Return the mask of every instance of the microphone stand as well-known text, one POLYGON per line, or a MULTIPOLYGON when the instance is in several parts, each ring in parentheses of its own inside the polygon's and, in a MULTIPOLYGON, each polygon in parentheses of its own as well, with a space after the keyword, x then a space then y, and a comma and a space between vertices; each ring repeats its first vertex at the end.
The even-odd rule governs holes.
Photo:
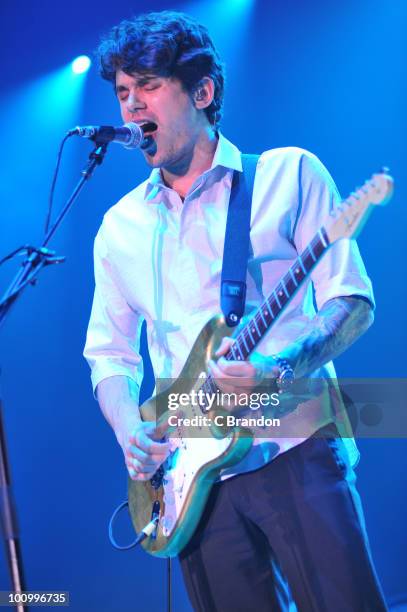
MULTIPOLYGON (((64 262, 65 256, 56 256, 54 252, 46 248, 51 239, 72 207, 87 180, 91 178, 96 167, 102 163, 107 150, 108 143, 100 143, 96 141, 94 149, 90 153, 88 162, 82 172, 82 176, 74 190, 54 223, 45 236, 41 247, 27 247, 28 255, 21 268, 6 291, 0 303, 0 327, 13 306, 27 285, 36 283, 39 271, 45 266, 64 262)), ((11 478, 6 446, 6 439, 2 415, 2 405, 0 399, 0 518, 9 569, 12 589, 16 592, 26 591, 23 568, 21 549, 18 534, 17 516, 12 493, 11 478)), ((16 604, 17 612, 26 612, 27 606, 23 604, 16 604)))
POLYGON ((46 248, 50 241, 76 200, 86 181, 90 179, 96 167, 102 163, 107 149, 107 143, 97 144, 90 154, 88 163, 82 172, 82 177, 54 223, 45 236, 41 247, 32 249, 32 252, 23 264, 21 269, 16 276, 0 302, 0 328, 3 323, 6 316, 22 291, 29 284, 35 284, 36 280, 35 278, 43 266, 55 263, 62 263, 65 258, 54 258, 54 253, 46 248))

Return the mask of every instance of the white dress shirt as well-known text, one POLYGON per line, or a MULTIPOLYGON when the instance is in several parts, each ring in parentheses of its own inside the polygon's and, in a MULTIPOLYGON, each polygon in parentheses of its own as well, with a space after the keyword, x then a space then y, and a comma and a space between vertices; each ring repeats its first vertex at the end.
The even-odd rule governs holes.
MULTIPOLYGON (((95 241, 95 294, 84 353, 91 367, 93 388, 109 376, 124 375, 141 384, 143 369, 139 346, 141 323, 146 320, 149 351, 156 379, 176 378, 185 362, 195 339, 206 322, 220 311, 220 281, 227 211, 233 170, 242 171, 240 151, 220 134, 212 166, 196 180, 183 202, 178 194, 163 183, 159 169, 153 169, 149 178, 125 196, 106 213, 95 241)), ((257 165, 251 212, 251 240, 254 256, 249 262, 247 280, 247 304, 258 304, 269 295, 282 276, 320 228, 339 196, 333 181, 326 169, 314 155, 302 149, 291 147, 268 150, 262 154, 257 165)), ((297 292, 258 349, 265 354, 277 353, 301 334, 315 314, 314 299, 318 309, 331 298, 354 295, 362 296, 374 303, 372 289, 355 241, 341 239, 331 247, 314 270, 310 278, 297 292)), ((256 439, 252 450, 240 464, 224 472, 224 477, 258 468, 280 453, 298 444, 335 418, 347 424, 333 378, 336 374, 331 362, 312 375, 317 380, 327 380, 323 390, 319 390, 317 399, 308 401, 282 419, 277 436, 263 430, 256 439)), ((348 438, 347 444, 353 463, 356 455, 353 438, 348 438)))

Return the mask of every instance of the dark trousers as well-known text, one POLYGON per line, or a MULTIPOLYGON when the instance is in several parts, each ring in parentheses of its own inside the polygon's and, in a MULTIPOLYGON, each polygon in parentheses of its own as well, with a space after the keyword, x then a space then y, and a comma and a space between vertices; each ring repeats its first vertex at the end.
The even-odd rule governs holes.
POLYGON ((279 456, 263 468, 215 484, 199 526, 192 539, 179 557, 189 597, 195 610, 202 612, 290 611, 296 608, 300 612, 371 612, 387 610, 371 558, 359 495, 355 487, 355 476, 343 453, 343 443, 340 439, 313 437, 279 456), (290 606, 291 596, 296 604, 290 606))

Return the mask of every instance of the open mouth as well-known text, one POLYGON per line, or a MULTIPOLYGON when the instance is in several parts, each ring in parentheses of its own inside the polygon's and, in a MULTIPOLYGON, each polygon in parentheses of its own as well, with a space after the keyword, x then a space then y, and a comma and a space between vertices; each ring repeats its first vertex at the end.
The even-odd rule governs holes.
POLYGON ((139 124, 144 133, 145 137, 150 136, 156 131, 158 126, 153 122, 144 122, 139 124))
POLYGON ((154 137, 154 135, 159 127, 153 122, 147 121, 145 122, 141 122, 137 125, 143 130, 144 135, 144 139, 142 143, 140 148, 148 153, 152 155, 156 152, 156 148, 157 146, 154 137))

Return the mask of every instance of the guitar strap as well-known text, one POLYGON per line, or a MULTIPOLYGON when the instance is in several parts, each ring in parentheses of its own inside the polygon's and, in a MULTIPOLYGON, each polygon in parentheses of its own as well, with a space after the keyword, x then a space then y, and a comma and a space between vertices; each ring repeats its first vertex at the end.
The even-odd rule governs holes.
POLYGON ((260 156, 252 154, 242 154, 242 172, 234 171, 228 208, 221 278, 220 304, 226 322, 229 327, 237 326, 244 313, 246 293, 246 279, 249 256, 253 254, 250 238, 250 226, 253 189, 257 163, 260 156))

